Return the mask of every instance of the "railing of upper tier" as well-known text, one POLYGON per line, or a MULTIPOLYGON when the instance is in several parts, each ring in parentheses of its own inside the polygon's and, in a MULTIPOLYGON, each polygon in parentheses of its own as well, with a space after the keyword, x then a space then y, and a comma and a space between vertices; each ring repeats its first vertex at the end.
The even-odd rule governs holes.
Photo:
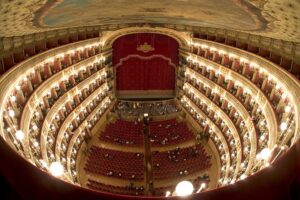
MULTIPOLYGON (((90 41, 85 41, 70 45, 71 47, 67 46, 58 48, 58 52, 53 50, 34 57, 24 62, 12 69, 8 75, 4 75, 3 82, 6 83, 10 81, 12 81, 12 77, 17 76, 17 81, 10 85, 9 84, 10 88, 5 91, 6 98, 7 97, 15 93, 13 91, 14 85, 17 85, 14 87, 21 87, 17 84, 22 84, 20 80, 24 80, 24 76, 27 80, 27 78, 31 72, 33 72, 39 76, 42 74, 39 71, 40 69, 50 69, 54 71, 53 67, 49 68, 47 68, 47 64, 51 63, 51 59, 54 64, 54 58, 58 55, 63 55, 70 56, 69 59, 72 59, 71 56, 75 52, 74 48, 79 49, 76 54, 79 54, 82 49, 85 51, 83 59, 87 58, 94 55, 96 59, 98 55, 95 55, 99 50, 93 48, 91 49, 95 52, 91 53, 89 52, 89 48, 94 45, 97 44, 97 40, 92 40, 90 41), (19 74, 22 73, 21 77, 15 74, 19 74), (28 67, 31 65, 35 66, 33 67, 28 67), (73 51, 68 49, 73 48, 73 51), (37 72, 35 72, 35 69, 38 69, 37 72), (30 60, 34 60, 31 63, 30 60), (55 56, 52 55, 55 53, 55 56)), ((69 66, 64 67, 57 71, 53 74, 49 73, 50 79, 49 77, 43 78, 38 79, 41 83, 37 85, 39 86, 34 86, 31 92, 28 94, 30 99, 34 97, 36 100, 37 96, 35 93, 35 90, 39 91, 42 87, 46 81, 48 85, 52 83, 48 82, 54 78, 52 77, 62 77, 64 72, 68 73, 71 71, 68 69, 73 69, 73 65, 74 66, 72 61, 70 61, 69 66)), ((28 148, 24 148, 24 152, 27 157, 30 156, 30 151, 29 153, 28 148)), ((28 102, 25 97, 25 108, 30 103, 29 107, 30 105, 32 108, 32 103, 28 102)), ((85 59, 83 62, 79 62, 74 65, 79 66, 79 69, 81 69, 80 65, 85 63, 85 59)), ((26 81, 31 83, 28 85, 31 85, 32 78, 31 80, 26 81)), ((20 120, 24 119, 23 114, 21 118, 20 120)), ((22 95, 23 91, 19 89, 19 92, 20 90, 22 95)), ((78 55, 79 57, 79 61, 81 61, 80 56, 78 55)), ((28 138, 26 134, 24 138, 28 138)), ((3 113, 1 113, 2 115, 3 117, 3 113)), ((25 130, 19 129, 23 131, 25 130)), ((22 113, 24 114, 25 112, 22 113)))
POLYGON ((279 84, 281 89, 284 91, 285 97, 286 95, 294 108, 295 118, 295 132, 287 134, 286 138, 282 141, 283 145, 293 134, 293 139, 292 144, 299 138, 298 132, 299 134, 299 128, 300 120, 299 116, 300 106, 300 100, 298 97, 300 94, 300 85, 298 80, 288 72, 275 64, 255 54, 247 52, 243 50, 231 47, 218 43, 204 40, 196 39, 197 45, 194 44, 195 48, 200 48, 201 45, 214 50, 218 51, 219 53, 235 55, 237 57, 242 58, 244 62, 251 64, 251 66, 255 68, 259 68, 259 70, 263 71, 271 76, 273 80, 279 84))
POLYGON ((221 166, 222 170, 221 177, 227 179, 230 173, 230 165, 231 165, 237 161, 232 159, 231 160, 230 154, 231 154, 230 150, 231 150, 229 145, 227 141, 219 127, 199 108, 186 96, 183 96, 180 101, 182 105, 182 106, 193 119, 198 123, 200 127, 202 127, 205 133, 209 133, 214 144, 215 142, 216 146, 218 146, 217 150, 218 150, 221 162, 222 168, 221 166), (222 157, 220 156, 223 152, 224 153, 222 157))
MULTIPOLYGON (((224 74, 226 79, 226 77, 230 77, 229 81, 230 80, 237 83, 237 81, 239 82, 238 86, 246 89, 249 94, 254 98, 254 102, 258 104, 262 109, 263 107, 262 111, 269 125, 269 132, 272 136, 270 140, 269 141, 269 146, 271 147, 276 144, 277 133, 276 129, 277 125, 277 119, 273 108, 270 102, 269 101, 261 91, 250 81, 236 72, 223 66, 219 64, 203 58, 201 61, 203 64, 209 66, 211 71, 219 72, 220 74, 224 74), (274 126, 270 126, 271 124, 274 126)), ((196 76, 201 79, 202 79, 199 73, 189 68, 187 69, 188 74, 195 74, 192 76, 196 76)), ((201 59, 200 55, 195 57, 201 59)), ((209 81, 205 81, 206 84, 209 84, 209 81)), ((220 85, 220 87, 225 87, 222 85, 220 85)), ((227 92, 227 87, 226 90, 227 92)))
MULTIPOLYGON (((96 44, 99 45, 99 40, 97 37, 96 39, 92 39, 78 42, 63 46, 47 51, 32 57, 20 63, 3 75, 0 80, 1 84, 0 93, 2 94, 0 100, 2 107, 2 111, 6 110, 5 109, 6 103, 14 88, 17 87, 21 80, 29 74, 36 69, 39 69, 40 65, 49 62, 49 58, 53 59, 62 55, 66 55, 74 53, 78 48, 80 52, 81 49, 88 48, 96 44)), ((0 113, 1 123, 1 133, 3 138, 7 140, 3 127, 4 123, 3 122, 4 113, 2 112, 0 113)), ((13 141, 6 141, 11 144, 13 141)), ((55 73, 56 76, 59 73, 55 73)), ((85 52, 88 54, 90 52, 85 52)), ((72 61, 71 64, 72 67, 72 61)))
POLYGON ((74 35, 68 37, 64 37, 60 34, 55 31, 51 31, 57 33, 52 35, 52 36, 56 38, 49 38, 49 35, 47 33, 43 33, 28 35, 25 37, 19 37, 7 38, 3 39, 2 45, 0 43, 0 50, 2 46, 3 54, 0 57, 0 64, 3 68, 0 74, 7 72, 10 69, 21 62, 48 50, 62 46, 67 45, 85 40, 93 39, 99 37, 99 32, 87 33, 83 35, 81 34, 76 36, 74 35), (42 40, 44 36, 45 40, 42 40))
MULTIPOLYGON (((260 67, 259 72, 264 71, 268 80, 273 80, 275 79, 279 86, 279 89, 283 90, 289 102, 285 112, 289 112, 289 110, 293 110, 292 116, 295 114, 296 127, 294 131, 294 124, 283 140, 279 139, 283 135, 282 131, 274 135, 274 131, 269 131, 272 137, 269 137, 268 146, 271 150, 278 145, 285 145, 293 135, 292 143, 296 141, 299 136, 297 135, 299 127, 297 123, 299 121, 298 114, 299 107, 294 103, 298 101, 295 96, 296 91, 299 95, 299 84, 298 80, 287 72, 270 62, 256 55, 246 52, 243 55, 238 52, 243 50, 236 49, 232 53, 231 48, 224 45, 220 48, 212 42, 206 41, 202 43, 193 43, 191 49, 192 53, 182 51, 182 55, 188 57, 187 60, 191 63, 191 69, 186 72, 189 75, 199 84, 199 75, 203 76, 215 82, 213 85, 221 84, 218 78, 215 80, 215 74, 220 75, 224 75, 225 79, 229 77, 233 82, 237 82, 238 88, 241 86, 246 92, 246 94, 251 93, 255 97, 255 101, 259 100, 263 112, 268 120, 268 127, 276 131, 279 129, 286 129, 283 121, 287 117, 277 116, 278 109, 274 103, 269 99, 271 95, 266 93, 263 89, 253 83, 249 77, 243 77, 245 68, 242 67, 242 71, 230 69, 230 66, 222 66, 223 62, 223 55, 231 53, 230 57, 240 58, 242 63, 248 63, 252 67, 256 68, 260 67), (205 48, 200 50, 205 52, 204 56, 199 54, 198 56, 200 47, 205 48), (274 124, 277 124, 278 118, 281 124, 274 127, 274 124), (197 55, 194 55, 193 49, 196 49, 197 55), (221 58, 222 60, 217 62, 216 58, 221 58), (265 108, 269 108, 268 112, 265 112, 265 108), (208 70, 208 74, 202 72, 208 70), (260 96, 256 96, 259 92, 260 96), (213 44, 206 44, 211 43, 213 44)), ((261 165, 256 163, 251 170, 253 172, 262 167, 261 165)), ((218 88, 213 87, 215 93, 221 93, 218 88)), ((204 85, 207 85, 207 81, 204 81, 204 85)), ((220 87, 224 87, 222 84, 220 87)), ((235 83, 232 85, 236 86, 235 83)), ((293 118, 291 121, 294 122, 293 118)), ((228 89, 227 87, 223 89, 228 89)), ((245 65, 241 66, 245 67, 245 65)), ((277 85, 276 89, 278 89, 277 85)))
MULTIPOLYGON (((296 49, 300 46, 291 42, 285 42, 281 41, 271 38, 265 38, 260 36, 252 35, 248 34, 248 36, 243 35, 243 38, 234 38, 231 36, 226 36, 222 37, 215 33, 217 35, 211 35, 211 33, 201 34, 194 33, 194 39, 201 39, 205 40, 212 41, 229 46, 235 47, 255 54, 271 61, 285 69, 292 72, 296 72, 299 80, 300 79, 300 75, 296 68, 299 68, 299 58, 295 53, 296 49), (286 51, 278 51, 281 49, 286 49, 286 51), (245 38, 251 38, 249 40, 245 38), (257 44, 253 44, 254 41, 257 44)), ((241 33, 244 34, 246 33, 241 33)))

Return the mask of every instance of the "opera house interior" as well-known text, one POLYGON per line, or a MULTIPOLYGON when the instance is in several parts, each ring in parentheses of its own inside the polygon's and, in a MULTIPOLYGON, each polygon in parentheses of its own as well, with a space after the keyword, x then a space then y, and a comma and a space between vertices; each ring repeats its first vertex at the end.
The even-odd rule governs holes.
POLYGON ((283 200, 300 199, 300 0, 25 0, 0 0, 0 200, 54 199, 152 200, 174 199, 205 200, 225 199, 236 200, 283 200))

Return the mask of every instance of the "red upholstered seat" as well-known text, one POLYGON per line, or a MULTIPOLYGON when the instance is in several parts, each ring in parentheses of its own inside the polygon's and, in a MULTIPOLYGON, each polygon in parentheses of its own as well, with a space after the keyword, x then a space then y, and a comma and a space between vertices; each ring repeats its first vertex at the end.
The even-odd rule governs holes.
POLYGON ((130 185, 130 184, 127 186, 115 186, 102 183, 94 180, 88 179, 87 187, 91 189, 92 189, 104 192, 114 193, 124 195, 132 195, 137 196, 144 195, 144 187, 142 186, 130 185))
POLYGON ((85 171, 93 174, 97 174, 107 176, 123 179, 132 180, 144 180, 144 155, 140 153, 127 152, 119 151, 92 146, 89 153, 85 167, 85 171))
POLYGON ((103 141, 120 145, 138 146, 142 146, 143 144, 143 124, 140 122, 125 121, 121 120, 118 120, 114 123, 108 124, 105 129, 103 133, 101 133, 99 138, 102 142, 103 141))
POLYGON ((211 166, 210 156, 208 156, 202 145, 198 143, 198 145, 191 147, 174 150, 170 151, 158 152, 152 152, 153 175, 154 179, 158 180, 161 179, 168 179, 181 177, 198 172, 201 172, 207 169, 211 166))
POLYGON ((186 123, 182 122, 178 123, 175 118, 170 120, 160 121, 150 123, 150 130, 151 142, 152 146, 157 146, 170 145, 179 144, 186 141, 190 140, 194 138, 194 136, 191 130, 187 127, 186 123))

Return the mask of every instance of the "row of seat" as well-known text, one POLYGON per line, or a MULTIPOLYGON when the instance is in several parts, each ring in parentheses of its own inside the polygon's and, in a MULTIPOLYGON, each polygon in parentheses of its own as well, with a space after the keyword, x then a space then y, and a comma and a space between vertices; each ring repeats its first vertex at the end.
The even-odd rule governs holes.
POLYGON ((144 180, 144 156, 142 153, 138 153, 119 151, 92 146, 89 151, 89 152, 85 167, 85 171, 90 173, 120 178, 120 179, 135 180, 144 180))
POLYGON ((105 141, 110 143, 114 143, 120 145, 124 145, 139 146, 143 145, 143 123, 135 121, 135 122, 130 121, 118 120, 114 123, 111 123, 107 125, 103 133, 100 134, 99 138, 101 141, 105 141))
MULTIPOLYGON (((150 140, 152 146, 159 146, 179 144, 186 141, 190 140, 194 138, 193 132, 188 128, 186 124, 182 122, 178 123, 175 118, 170 120, 159 121, 149 122, 150 132, 150 140)), ((106 126, 105 130, 101 133, 99 137, 100 141, 103 141, 120 145, 138 146, 142 146, 144 141, 143 132, 143 123, 136 121, 132 122, 132 121, 117 120, 115 123, 111 123, 106 126)))
POLYGON ((161 152, 157 151, 152 152, 152 156, 153 176, 155 180, 166 179, 170 179, 175 178, 182 177, 209 169, 211 165, 211 156, 207 154, 205 150, 201 144, 198 144, 191 147, 181 148, 177 147, 173 150, 161 152))
POLYGON ((87 186, 88 188, 104 192, 119 194, 124 195, 128 195, 139 196, 144 194, 144 186, 135 186, 132 181, 126 186, 117 186, 106 184, 90 179, 88 179, 87 186))
POLYGON ((194 135, 192 131, 187 127, 186 123, 182 122, 178 123, 175 118, 171 120, 152 122, 150 124, 150 134, 151 142, 152 146, 159 146, 164 145, 179 144, 186 141, 190 140, 194 138, 194 135))

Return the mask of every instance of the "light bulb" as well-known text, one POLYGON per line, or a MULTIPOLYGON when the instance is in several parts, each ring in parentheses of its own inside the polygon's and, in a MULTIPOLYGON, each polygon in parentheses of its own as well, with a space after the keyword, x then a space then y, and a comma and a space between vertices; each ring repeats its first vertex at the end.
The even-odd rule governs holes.
POLYGON ((290 106, 286 106, 285 108, 285 112, 289 113, 291 111, 291 107, 290 106))
POLYGON ((10 117, 14 117, 15 116, 15 112, 12 110, 10 110, 9 109, 8 114, 10 117))
POLYGON ((188 181, 183 181, 179 183, 178 183, 175 190, 177 195, 180 196, 186 196, 192 194, 194 190, 194 187, 192 183, 188 181))
POLYGON ((166 191, 166 193, 165 197, 169 197, 171 194, 171 192, 170 191, 166 191))
POLYGON ((16 138, 21 141, 22 140, 24 139, 24 132, 20 130, 17 130, 16 133, 16 138))
POLYGON ((281 131, 285 131, 286 130, 288 125, 287 124, 286 122, 282 122, 280 125, 280 129, 281 131))
POLYGON ((271 155, 271 151, 269 150, 271 149, 265 148, 261 151, 260 156, 260 158, 265 160, 269 158, 271 155))
POLYGON ((50 171, 52 175, 57 177, 62 175, 64 171, 64 169, 62 165, 58 162, 54 162, 52 163, 51 163, 50 167, 50 171))
POLYGON ((242 179, 243 181, 246 177, 247 179, 247 175, 243 174, 240 176, 241 181, 242 179))

